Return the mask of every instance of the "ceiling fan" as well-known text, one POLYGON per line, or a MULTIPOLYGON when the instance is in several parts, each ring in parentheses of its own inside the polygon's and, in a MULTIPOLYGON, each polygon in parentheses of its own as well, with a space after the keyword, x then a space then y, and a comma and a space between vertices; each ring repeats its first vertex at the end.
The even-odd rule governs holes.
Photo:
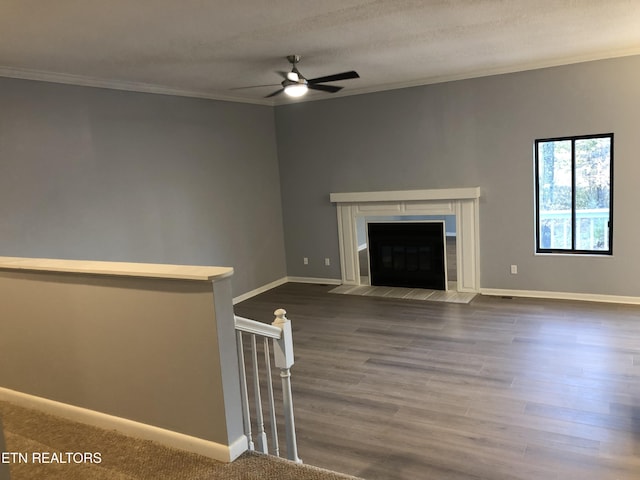
POLYGON ((301 57, 298 55, 290 55, 286 57, 292 66, 291 72, 277 72, 285 79, 281 82, 282 88, 264 97, 269 98, 284 93, 292 97, 299 97, 305 94, 309 89, 313 90, 317 90, 329 93, 336 93, 344 87, 329 85, 323 83, 356 78, 360 78, 357 72, 351 71, 310 79, 306 79, 298 70, 297 65, 301 57))

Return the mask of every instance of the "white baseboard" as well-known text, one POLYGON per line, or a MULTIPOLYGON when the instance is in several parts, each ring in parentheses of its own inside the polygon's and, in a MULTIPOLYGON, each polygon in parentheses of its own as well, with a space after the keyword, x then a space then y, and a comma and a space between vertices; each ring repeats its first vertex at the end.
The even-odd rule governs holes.
POLYGON ((202 455, 223 462, 231 462, 248 449, 246 436, 242 435, 229 445, 225 445, 146 424, 84 408, 47 399, 0 387, 0 399, 23 407, 30 408, 78 422, 109 430, 115 430, 123 434, 137 438, 154 441, 166 446, 202 455))
POLYGON ((341 285, 342 281, 339 279, 335 279, 312 277, 299 277, 291 276, 286 278, 288 282, 297 283, 323 284, 336 285, 341 285))
POLYGON ((234 305, 241 302, 265 292, 281 285, 288 282, 288 277, 285 277, 269 283, 258 288, 245 293, 233 298, 233 303, 234 305))
POLYGON ((640 297, 612 295, 598 294, 591 294, 564 292, 519 290, 503 289, 481 288, 479 292, 483 295, 520 297, 572 300, 609 303, 630 304, 640 305, 640 297))
MULTIPOLYGON (((533 290, 522 290, 481 288, 479 292, 468 290, 458 290, 462 292, 479 293, 483 295, 494 296, 504 296, 553 299, 586 301, 608 303, 629 304, 640 305, 640 297, 598 294, 590 294, 566 292, 543 291, 533 290)), ((339 279, 335 279, 315 277, 307 277, 287 276, 239 296, 233 299, 233 305, 289 282, 294 283, 324 284, 331 285, 342 285, 343 282, 339 279)))

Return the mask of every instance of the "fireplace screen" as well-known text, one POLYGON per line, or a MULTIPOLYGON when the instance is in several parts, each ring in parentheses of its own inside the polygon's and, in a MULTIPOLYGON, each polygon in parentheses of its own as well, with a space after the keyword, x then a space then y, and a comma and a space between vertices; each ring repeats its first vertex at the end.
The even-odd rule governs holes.
POLYGON ((410 222, 368 223, 368 242, 371 285, 437 289, 446 291, 446 271, 444 229, 444 222, 410 222))

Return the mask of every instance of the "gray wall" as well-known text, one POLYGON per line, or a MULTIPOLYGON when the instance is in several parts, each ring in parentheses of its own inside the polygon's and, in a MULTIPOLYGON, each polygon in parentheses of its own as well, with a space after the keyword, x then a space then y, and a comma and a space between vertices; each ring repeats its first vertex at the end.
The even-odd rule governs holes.
POLYGON ((0 251, 1 255, 174 263, 227 265, 235 267, 234 296, 286 276, 340 278, 335 206, 329 202, 329 192, 466 187, 480 186, 481 287, 640 296, 640 285, 635 276, 640 267, 640 254, 635 246, 640 231, 635 212, 640 196, 635 180, 640 177, 640 138, 636 133, 640 115, 640 58, 638 56, 278 107, 267 107, 0 78, 0 251), (613 258, 534 256, 533 164, 532 149, 535 138, 609 132, 615 132, 614 185, 614 254, 613 258), (519 264, 519 275, 510 275, 510 264, 519 264), (330 257, 332 266, 324 267, 324 257, 330 257))
POLYGON ((15 256, 234 266, 233 292, 235 296, 286 276, 274 116, 270 107, 0 78, 0 256, 15 256))
POLYGON ((329 200, 330 192, 447 188, 481 186, 480 214, 481 287, 486 288, 536 290, 640 296, 640 249, 636 248, 640 232, 638 217, 640 165, 640 136, 636 133, 640 122, 640 56, 575 65, 277 107, 276 116, 288 274, 294 276, 340 278, 336 210, 329 200), (533 143, 536 138, 615 132, 614 185, 614 257, 594 257, 546 256, 534 255, 533 143), (519 264, 519 275, 510 275, 510 264, 519 264), (323 265, 324 256, 333 259, 330 268, 323 265), (301 262, 304 256, 310 259, 308 267, 301 262))

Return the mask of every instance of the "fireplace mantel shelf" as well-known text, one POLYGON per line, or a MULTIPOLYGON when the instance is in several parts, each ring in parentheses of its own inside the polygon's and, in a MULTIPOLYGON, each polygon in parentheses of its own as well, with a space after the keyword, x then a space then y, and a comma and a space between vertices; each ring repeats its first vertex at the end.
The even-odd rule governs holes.
POLYGON ((385 191, 367 192, 331 193, 330 199, 331 203, 376 202, 403 201, 423 201, 446 200, 463 200, 478 199, 480 196, 480 187, 471 187, 467 188, 432 189, 426 190, 385 191))

